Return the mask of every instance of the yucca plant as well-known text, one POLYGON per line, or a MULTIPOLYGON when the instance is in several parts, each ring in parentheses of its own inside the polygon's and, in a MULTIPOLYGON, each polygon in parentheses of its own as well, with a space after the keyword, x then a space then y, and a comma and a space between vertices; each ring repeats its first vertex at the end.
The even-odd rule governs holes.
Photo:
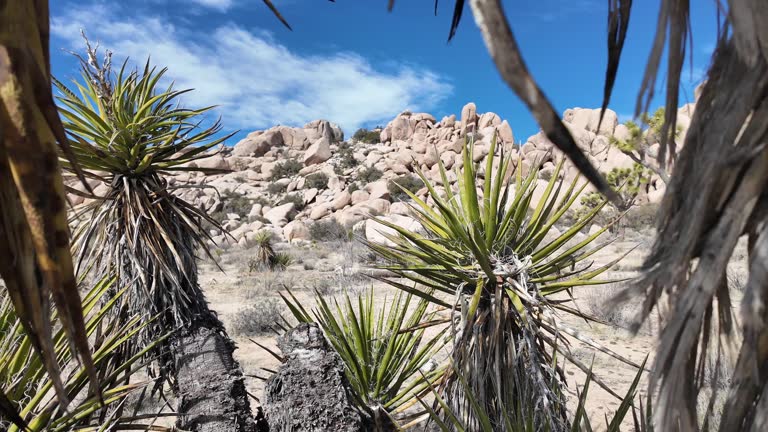
POLYGON ((429 301, 421 298, 411 310, 413 294, 397 293, 390 303, 385 299, 386 307, 374 307, 374 292, 372 287, 365 295, 358 295, 355 300, 345 292, 340 304, 338 300, 328 301, 319 292, 315 292, 316 306, 310 314, 289 290, 287 296, 280 295, 298 322, 318 322, 326 337, 344 362, 346 375, 362 409, 370 414, 378 431, 392 430, 396 415, 401 414, 416 402, 415 397, 428 393, 430 383, 440 376, 443 368, 435 358, 444 344, 445 328, 431 336, 426 336, 422 323, 434 320, 435 314, 428 311, 429 301))
MULTIPOLYGON (((571 241, 604 206, 604 201, 554 239, 545 241, 552 227, 565 215, 586 185, 578 186, 578 178, 565 187, 560 175, 565 161, 560 161, 538 202, 532 202, 538 172, 534 168, 524 179, 519 169, 513 181, 507 179, 513 160, 497 149, 495 137, 491 143, 484 174, 485 181, 479 191, 477 168, 472 159, 474 144, 470 142, 463 149, 463 166, 455 169, 458 179, 457 192, 451 188, 444 166, 438 161, 443 187, 439 191, 421 171, 417 171, 428 190, 433 207, 408 190, 404 190, 414 202, 412 212, 425 230, 423 235, 382 220, 378 221, 397 233, 384 235, 396 245, 392 247, 366 241, 367 246, 391 264, 380 266, 397 276, 382 279, 390 285, 459 312, 460 323, 454 330, 453 360, 458 375, 449 371, 443 384, 443 395, 455 412, 475 430, 479 426, 469 413, 470 401, 456 376, 462 375, 495 426, 501 425, 505 416, 501 406, 511 406, 512 401, 498 400, 499 396, 519 394, 524 390, 531 394, 525 399, 535 404, 533 426, 561 430, 569 428, 562 388, 565 382, 559 357, 565 358, 586 371, 587 367, 571 355, 565 334, 570 334, 605 352, 610 351, 565 326, 559 317, 562 313, 598 322, 567 301, 574 287, 615 281, 596 279, 620 259, 595 268, 586 260, 609 243, 596 244, 595 240, 609 228, 603 228, 581 240, 571 241), (501 369, 523 369, 523 374, 500 374, 501 369), (415 282, 415 287, 402 283, 401 278, 415 282), (525 382, 509 378, 520 376, 525 382)), ((613 353, 620 360, 629 361, 613 353)))
POLYGON ((21 321, 12 308, 7 292, 0 293, 0 387, 9 399, 5 401, 19 411, 20 416, 13 425, 5 419, 0 420, 0 430, 12 432, 23 430, 31 431, 118 430, 139 428, 139 424, 127 425, 136 419, 122 415, 122 406, 128 394, 143 387, 146 383, 128 383, 131 374, 141 367, 142 357, 162 341, 162 337, 143 347, 133 356, 127 359, 122 357, 122 349, 133 342, 133 336, 152 321, 147 315, 132 316, 122 323, 112 311, 120 306, 119 298, 125 293, 124 288, 109 298, 107 292, 115 285, 114 277, 97 282, 85 295, 82 302, 82 313, 86 317, 85 328, 87 333, 94 341, 93 353, 94 363, 99 375, 99 390, 103 398, 103 404, 97 395, 86 394, 89 385, 86 373, 73 355, 58 315, 54 313, 52 323, 56 329, 53 336, 57 361, 64 373, 62 377, 68 400, 74 401, 67 406, 52 392, 52 380, 39 356, 33 349, 33 341, 22 329, 21 321))
MULTIPOLYGON (((214 138, 221 128, 218 122, 209 128, 199 129, 199 117, 211 108, 192 110, 177 106, 177 99, 187 91, 158 88, 166 69, 158 70, 147 62, 143 70, 127 71, 125 62, 116 77, 112 77, 109 63, 98 69, 82 61, 82 82, 74 82, 79 96, 57 79, 59 109, 79 164, 89 177, 108 186, 106 195, 92 198, 76 215, 75 250, 80 268, 100 274, 116 271, 120 281, 129 287, 130 310, 163 315, 145 336, 148 341, 164 329, 187 325, 207 307, 197 280, 196 250, 209 251, 204 242, 208 238, 202 226, 203 221, 219 226, 206 213, 172 194, 163 176, 178 171, 206 171, 185 165, 207 156, 205 152, 223 141, 226 137, 214 138)), ((63 162, 65 169, 72 169, 72 163, 63 162)))
MULTIPOLYGON (((159 369, 162 378, 170 378, 176 392, 195 391, 191 380, 205 380, 205 376, 186 368, 196 355, 205 355, 204 343, 214 335, 223 347, 229 347, 229 355, 222 351, 216 359, 218 368, 211 367, 206 370, 211 382, 221 382, 222 373, 228 376, 232 389, 220 384, 223 399, 231 401, 231 408, 239 423, 248 422, 251 416, 243 385, 236 377, 241 374, 238 364, 230 357, 234 348, 218 318, 209 309, 198 281, 197 254, 202 253, 213 259, 206 243, 211 238, 203 224, 221 229, 220 225, 202 210, 174 195, 165 176, 178 172, 194 171, 211 173, 222 171, 196 167, 190 163, 209 156, 208 151, 232 135, 222 136, 219 120, 209 127, 200 127, 203 117, 212 108, 190 109, 180 106, 179 97, 191 90, 175 90, 172 85, 161 85, 166 69, 153 68, 148 61, 143 68, 129 71, 127 60, 116 74, 111 70, 111 53, 100 63, 94 50, 88 45, 88 60, 81 59, 82 79, 74 82, 74 92, 57 79, 59 109, 77 162, 87 177, 106 185, 104 196, 89 196, 90 201, 77 209, 75 216, 74 248, 80 268, 93 274, 116 274, 119 286, 125 286, 128 291, 124 297, 129 315, 137 311, 158 315, 158 319, 144 328, 135 347, 140 347, 170 329, 183 328, 164 344, 159 369), (197 354, 185 352, 193 346, 200 347, 197 354), (189 387, 180 383, 182 379, 189 380, 189 387)), ((182 419, 192 421, 230 421, 225 418, 215 420, 202 413, 208 409, 187 404, 183 408, 191 410, 182 419), (199 416, 190 414, 195 408, 200 410, 199 416)), ((73 164, 63 160, 64 169, 73 170, 73 164)))

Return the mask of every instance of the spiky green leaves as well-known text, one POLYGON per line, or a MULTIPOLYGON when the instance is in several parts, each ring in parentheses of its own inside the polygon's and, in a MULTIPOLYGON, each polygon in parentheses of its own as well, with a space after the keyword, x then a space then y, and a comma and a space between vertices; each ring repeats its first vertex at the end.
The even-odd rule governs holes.
MULTIPOLYGON (((99 389, 104 399, 104 406, 96 396, 82 397, 89 384, 86 372, 73 355, 57 315, 53 319, 56 358, 64 372, 63 383, 67 394, 74 402, 66 408, 61 400, 49 398, 53 380, 34 349, 31 337, 22 331, 20 319, 12 309, 7 295, 1 295, 0 303, 0 386, 8 399, 4 402, 18 409, 29 431, 68 431, 80 428, 108 425, 115 430, 120 430, 122 424, 132 421, 127 417, 123 417, 114 411, 128 394, 143 387, 145 383, 127 384, 126 378, 140 362, 143 355, 154 347, 162 338, 141 349, 137 355, 129 358, 121 358, 122 352, 131 341, 134 335, 153 321, 147 317, 133 316, 122 322, 116 319, 109 312, 119 307, 118 299, 126 290, 121 290, 111 299, 105 298, 109 290, 113 288, 114 279, 102 279, 87 292, 82 301, 82 313, 86 317, 85 326, 88 336, 95 336, 93 359, 100 378, 99 389)), ((0 421, 0 429, 19 432, 19 426, 6 424, 0 421)))
MULTIPOLYGON (((471 158, 473 143, 466 145, 463 152, 464 166, 455 170, 458 180, 456 188, 446 187, 439 188, 417 168, 417 173, 425 183, 432 206, 410 191, 406 191, 413 201, 413 215, 424 228, 425 234, 412 232, 383 220, 378 222, 396 231, 396 235, 385 235, 396 247, 366 242, 369 247, 388 261, 396 264, 382 267, 398 275, 440 292, 453 295, 461 285, 465 293, 473 292, 477 281, 482 277, 487 283, 487 292, 491 291, 499 278, 505 277, 510 258, 528 260, 528 273, 533 282, 548 283, 557 281, 560 287, 569 288, 586 281, 583 271, 565 275, 561 270, 580 264, 605 245, 593 245, 603 230, 576 243, 572 241, 581 230, 587 227, 604 205, 604 201, 579 219, 559 236, 549 239, 548 234, 572 206, 585 186, 577 184, 578 178, 566 186, 560 175, 563 167, 562 159, 537 202, 533 202, 538 184, 536 180, 538 172, 535 168, 524 178, 518 169, 513 182, 508 171, 514 169, 514 161, 501 150, 497 151, 495 138, 486 162, 483 187, 478 187, 478 168, 471 158)), ((443 185, 450 185, 445 167, 438 162, 443 185)))
MULTIPOLYGON (((373 251, 390 263, 381 267, 397 276, 382 279, 390 285, 456 311, 459 319, 453 349, 454 371, 449 371, 443 384, 444 397, 452 407, 464 413, 472 401, 458 377, 462 376, 498 426, 506 414, 493 403, 495 390, 508 394, 528 394, 530 403, 547 401, 535 423, 536 428, 552 425, 552 430, 564 430, 567 423, 563 391, 565 385, 559 357, 571 360, 578 368, 587 369, 570 352, 565 334, 584 340, 595 348, 627 361, 570 330, 561 318, 565 314, 596 321, 557 295, 582 285, 596 285, 611 281, 597 279, 616 262, 594 267, 587 260, 608 243, 594 244, 607 227, 579 239, 576 235, 589 225, 606 203, 602 201, 558 235, 550 234, 579 197, 585 186, 578 184, 578 177, 567 184, 561 175, 564 163, 561 159, 547 184, 539 186, 537 167, 524 177, 519 169, 513 178, 514 161, 492 139, 481 182, 477 166, 472 159, 474 144, 469 142, 462 151, 463 164, 455 169, 457 184, 452 187, 441 161, 438 166, 443 187, 439 188, 417 168, 430 196, 427 201, 406 190, 412 201, 413 214, 423 227, 423 233, 414 232, 382 220, 378 221, 396 232, 384 235, 394 246, 365 242, 373 251), (503 380, 497 376, 500 369, 522 369, 525 380, 516 379, 514 373, 503 380), (404 283, 403 278, 416 284, 404 283)), ((471 431, 482 426, 472 419, 471 431)))
POLYGON ((360 295, 354 300, 345 292, 340 304, 336 299, 332 303, 316 292, 317 307, 310 314, 289 291, 289 297, 282 296, 295 318, 301 322, 318 322, 330 342, 345 364, 347 377, 365 409, 370 411, 382 408, 388 413, 393 413, 412 404, 414 395, 423 394, 430 382, 438 376, 440 368, 434 358, 444 343, 442 338, 447 328, 428 337, 422 324, 435 318, 434 314, 427 311, 430 302, 422 299, 412 306, 412 295, 397 294, 386 308, 374 305, 374 293, 372 288, 364 295, 360 295))
MULTIPOLYGON (((218 136, 221 129, 219 121, 207 128, 199 128, 200 116, 214 108, 189 109, 179 106, 179 97, 192 90, 174 90, 172 85, 166 88, 160 88, 160 82, 167 69, 158 70, 147 62, 142 70, 127 72, 125 63, 108 89, 112 92, 107 94, 94 78, 94 73, 87 65, 83 65, 82 82, 73 82, 79 95, 56 79, 55 84, 61 94, 58 98, 60 112, 78 162, 84 169, 134 177, 155 172, 186 171, 216 171, 211 169, 191 167, 189 163, 209 156, 205 152, 224 141, 232 135, 218 136)), ((64 167, 71 170, 71 164, 63 160, 64 167)))

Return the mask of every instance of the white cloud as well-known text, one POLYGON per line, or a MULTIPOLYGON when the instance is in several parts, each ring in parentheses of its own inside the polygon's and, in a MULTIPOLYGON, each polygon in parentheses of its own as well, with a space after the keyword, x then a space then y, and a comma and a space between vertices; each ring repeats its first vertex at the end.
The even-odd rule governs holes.
POLYGON ((194 3, 210 8, 216 9, 220 11, 225 11, 229 9, 233 4, 233 0, 192 0, 194 3))
POLYGON ((196 106, 218 105, 226 128, 251 130, 268 127, 276 124, 299 125, 320 118, 339 123, 349 134, 363 124, 386 121, 404 109, 425 110, 432 108, 453 90, 444 78, 428 70, 404 63, 395 64, 389 71, 378 70, 366 59, 353 53, 341 52, 330 55, 301 55, 276 42, 269 34, 252 32, 233 24, 223 26, 207 31, 179 28, 161 17, 137 16, 128 17, 103 6, 92 5, 87 8, 76 8, 64 16, 53 17, 52 26, 53 34, 65 39, 70 46, 65 48, 79 50, 82 45, 79 34, 81 28, 85 29, 91 39, 100 41, 101 45, 114 51, 116 56, 125 56, 142 63, 150 55, 153 62, 170 67, 166 77, 175 81, 177 88, 195 88, 194 92, 185 95, 185 103, 196 106))

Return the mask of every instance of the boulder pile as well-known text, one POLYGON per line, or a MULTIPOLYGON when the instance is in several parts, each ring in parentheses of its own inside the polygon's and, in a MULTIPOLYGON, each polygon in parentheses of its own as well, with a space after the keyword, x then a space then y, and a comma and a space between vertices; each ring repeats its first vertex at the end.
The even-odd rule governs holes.
MULTIPOLYGON (((462 108, 460 116, 452 115, 438 120, 430 114, 402 112, 380 130, 379 143, 367 143, 344 139, 344 134, 338 126, 326 120, 315 120, 301 127, 279 126, 252 132, 232 147, 224 147, 208 158, 195 162, 197 167, 231 170, 225 174, 182 173, 168 178, 169 187, 184 186, 175 189, 175 193, 218 218, 229 235, 213 230, 211 234, 218 248, 250 247, 258 230, 269 229, 285 241, 310 241, 312 224, 332 219, 348 229, 354 229, 375 241, 386 241, 380 233, 382 226, 369 219, 371 215, 382 217, 401 226, 419 226, 410 216, 403 195, 389 183, 394 180, 411 176, 415 194, 426 198, 426 188, 420 187, 413 173, 417 167, 433 182, 442 184, 437 161, 441 161, 449 170, 462 165, 461 151, 467 137, 475 141, 473 161, 484 162, 488 157, 492 138, 496 136, 500 147, 513 156, 515 167, 526 175, 532 167, 542 164, 539 174, 540 190, 551 176, 561 155, 543 133, 539 132, 523 141, 516 141, 509 123, 493 112, 479 113, 474 103, 468 103, 462 108)), ((628 139, 630 131, 619 121, 615 112, 608 110, 598 129, 599 109, 572 108, 564 111, 563 120, 578 144, 601 171, 608 172, 612 169, 632 167, 635 162, 612 145, 611 138, 628 139)), ((637 202, 641 204, 661 200, 664 184, 655 176, 640 192, 637 202)), ((678 111, 678 122, 682 143, 694 107, 689 104, 678 111)), ((567 162, 561 174, 568 180, 577 177, 577 170, 567 162)), ((83 203, 82 197, 71 195, 74 204, 83 203)), ((447 181, 454 183, 457 177, 450 171, 447 181)))

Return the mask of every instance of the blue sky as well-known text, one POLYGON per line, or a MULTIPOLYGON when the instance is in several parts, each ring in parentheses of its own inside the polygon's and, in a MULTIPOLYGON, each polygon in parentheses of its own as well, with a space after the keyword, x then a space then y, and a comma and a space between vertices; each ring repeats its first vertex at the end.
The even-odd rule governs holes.
MULTIPOLYGON (((127 57, 142 64, 149 55, 154 63, 169 67, 168 76, 180 88, 196 88, 184 98, 190 107, 217 105, 226 131, 243 130, 230 144, 249 131, 278 124, 299 125, 320 117, 339 123, 350 136, 356 128, 382 125, 405 109, 430 112, 437 117, 459 112, 466 102, 476 102, 479 112, 492 111, 509 120, 518 141, 538 132, 538 126, 522 104, 500 78, 488 54, 468 8, 454 41, 447 43, 453 1, 443 0, 435 17, 433 0, 398 0, 392 13, 386 11, 387 0, 338 0, 334 3, 317 0, 274 0, 294 29, 291 33, 274 18, 260 0, 58 0, 52 3, 52 64, 54 76, 66 80, 77 77, 77 64, 67 50, 82 52, 81 27, 92 40, 114 51, 118 60, 127 57)), ((607 0, 519 0, 504 2, 508 16, 529 67, 559 112, 572 107, 600 107, 606 59, 607 0)), ((658 0, 635 1, 626 46, 610 107, 624 120, 630 118, 656 26, 658 0)), ((685 65, 682 103, 693 99, 693 90, 707 68, 716 37, 715 1, 692 2, 693 64, 685 65)), ((653 107, 663 104, 660 96, 655 98, 653 107)))

